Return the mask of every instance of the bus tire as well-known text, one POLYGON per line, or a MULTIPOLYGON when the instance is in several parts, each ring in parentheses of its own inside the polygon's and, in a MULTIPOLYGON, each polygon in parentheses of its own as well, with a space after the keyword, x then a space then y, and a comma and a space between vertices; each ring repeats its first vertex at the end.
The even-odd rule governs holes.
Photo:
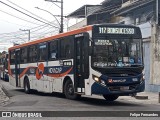
POLYGON ((71 80, 67 80, 65 83, 64 88, 64 93, 67 99, 69 99, 73 100, 78 98, 79 97, 81 96, 77 94, 75 94, 73 84, 71 80))
POLYGON ((115 95, 103 95, 103 96, 106 100, 107 101, 112 101, 116 100, 119 96, 115 95))
POLYGON ((28 78, 25 78, 24 83, 24 92, 28 94, 31 92, 30 87, 29 81, 28 78))

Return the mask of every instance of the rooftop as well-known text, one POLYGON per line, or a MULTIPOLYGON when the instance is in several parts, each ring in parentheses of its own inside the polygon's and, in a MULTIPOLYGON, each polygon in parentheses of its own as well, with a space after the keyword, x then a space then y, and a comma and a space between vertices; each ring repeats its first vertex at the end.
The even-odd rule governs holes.
POLYGON ((101 9, 102 5, 85 5, 81 7, 76 10, 68 15, 67 14, 67 18, 84 18, 88 16, 88 15, 93 13, 101 9))
POLYGON ((128 1, 129 0, 105 0, 100 4, 104 5, 109 4, 109 5, 114 4, 121 4, 128 1))
POLYGON ((112 12, 111 14, 119 15, 123 15, 127 14, 127 13, 132 11, 138 8, 146 5, 151 3, 152 2, 156 0, 138 0, 136 1, 131 3, 126 6, 120 8, 112 12))

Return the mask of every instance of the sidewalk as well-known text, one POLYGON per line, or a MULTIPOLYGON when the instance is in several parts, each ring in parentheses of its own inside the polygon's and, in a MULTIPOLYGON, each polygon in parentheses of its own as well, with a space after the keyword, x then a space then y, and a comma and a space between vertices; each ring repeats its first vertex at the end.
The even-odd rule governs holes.
POLYGON ((157 92, 158 93, 148 92, 143 92, 139 93, 135 96, 137 96, 137 100, 136 97, 127 96, 123 96, 119 97, 119 100, 125 100, 138 103, 147 104, 155 104, 160 105, 159 100, 159 93, 157 92), (148 99, 145 98, 148 97, 148 99))
MULTIPOLYGON (((137 96, 137 100, 136 97, 126 96, 121 96, 115 101, 124 101, 122 102, 127 101, 134 103, 147 104, 153 104, 160 105, 158 97, 159 97, 159 93, 157 92, 158 93, 150 92, 143 92, 139 93, 135 96, 137 96)), ((104 99, 103 96, 93 95, 94 96, 90 96, 93 98, 104 99)))
POLYGON ((0 83, 0 105, 4 105, 9 99, 8 95, 7 97, 6 95, 3 91, 3 87, 0 83))

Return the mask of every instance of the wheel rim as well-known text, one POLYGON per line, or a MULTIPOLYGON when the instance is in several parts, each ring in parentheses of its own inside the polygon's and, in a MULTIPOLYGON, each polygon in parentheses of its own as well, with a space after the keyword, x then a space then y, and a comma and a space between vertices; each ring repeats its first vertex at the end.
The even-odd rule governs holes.
POLYGON ((25 91, 28 91, 28 88, 26 83, 25 86, 25 91))
POLYGON ((67 88, 68 93, 67 91, 68 95, 74 95, 74 89, 72 84, 69 84, 67 88))

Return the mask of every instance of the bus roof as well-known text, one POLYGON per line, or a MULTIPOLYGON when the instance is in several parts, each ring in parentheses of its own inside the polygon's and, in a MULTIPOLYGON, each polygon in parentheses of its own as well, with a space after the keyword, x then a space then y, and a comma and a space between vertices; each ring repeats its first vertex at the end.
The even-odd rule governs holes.
POLYGON ((92 30, 92 26, 94 25, 91 25, 78 29, 67 32, 62 33, 49 37, 37 40, 26 43, 19 45, 18 45, 11 47, 7 50, 10 50, 8 51, 16 49, 30 45, 37 44, 38 43, 45 42, 55 39, 61 38, 67 36, 76 34, 89 31, 92 30))
POLYGON ((95 26, 95 27, 98 26, 102 26, 104 25, 110 27, 108 26, 117 27, 129 27, 140 28, 133 25, 120 24, 114 23, 107 23, 105 24, 96 24, 87 26, 74 30, 67 32, 62 33, 49 37, 33 41, 19 45, 18 45, 11 47, 8 49, 9 51, 12 50, 27 46, 40 43, 45 42, 56 39, 71 35, 73 35, 89 31, 95 28, 92 27, 95 26))

